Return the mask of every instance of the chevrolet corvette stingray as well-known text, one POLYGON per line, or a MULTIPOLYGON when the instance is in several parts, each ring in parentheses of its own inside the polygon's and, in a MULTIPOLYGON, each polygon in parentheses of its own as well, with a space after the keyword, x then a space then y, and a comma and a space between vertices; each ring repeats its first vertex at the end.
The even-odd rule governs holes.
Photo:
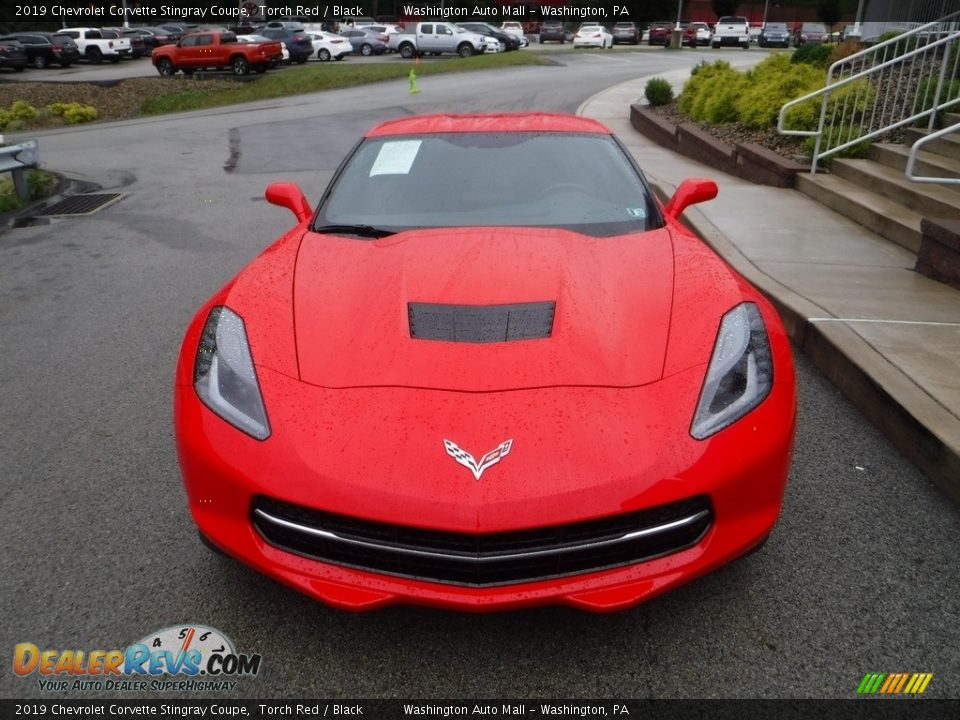
POLYGON ((677 220, 687 206, 716 196, 715 182, 686 180, 665 205, 654 196, 640 170, 608 128, 587 118, 534 114, 417 116, 384 122, 367 132, 338 170, 315 208, 294 183, 276 182, 265 190, 268 201, 292 210, 298 222, 201 307, 186 332, 175 374, 175 427, 178 455, 192 516, 206 544, 314 598, 343 609, 369 609, 400 602, 478 611, 557 603, 598 611, 630 607, 754 551, 767 539, 780 514, 794 436, 795 384, 789 342, 773 306, 677 220))

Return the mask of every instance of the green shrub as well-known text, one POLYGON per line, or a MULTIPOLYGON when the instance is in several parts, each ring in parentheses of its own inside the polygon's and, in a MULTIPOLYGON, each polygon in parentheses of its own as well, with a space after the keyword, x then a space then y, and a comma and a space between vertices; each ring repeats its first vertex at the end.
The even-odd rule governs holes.
POLYGON ((37 170, 28 170, 26 174, 27 183, 31 199, 39 199, 45 197, 50 194, 56 184, 56 176, 50 173, 37 170))
POLYGON ((872 108, 877 96, 877 91, 874 85, 866 79, 860 79, 847 84, 832 91, 829 98, 827 108, 827 122, 836 117, 844 116, 850 119, 859 120, 863 113, 872 108))
POLYGON ((738 103, 742 95, 749 86, 749 80, 744 76, 739 74, 735 79, 718 81, 713 84, 704 104, 703 111, 704 119, 712 123, 736 122, 739 118, 738 103))
POLYGON ((29 121, 35 119, 37 115, 37 110, 27 102, 20 100, 13 103, 10 107, 9 112, 13 119, 25 121, 29 121))
POLYGON ((0 130, 4 130, 13 118, 10 112, 0 107, 0 130))
MULTIPOLYGON (((48 196, 56 184, 57 179, 55 175, 39 170, 27 170, 26 179, 30 199, 34 200, 48 196)), ((17 193, 12 178, 11 174, 0 174, 0 213, 9 212, 21 208, 24 204, 17 193)))
POLYGON ((661 78, 652 78, 647 83, 645 89, 645 95, 648 101, 651 106, 659 106, 666 105, 672 102, 674 98, 673 89, 669 82, 661 78))
MULTIPOLYGON (((782 106, 789 101, 821 87, 823 83, 823 74, 812 66, 803 63, 792 65, 780 74, 774 72, 754 74, 754 81, 740 97, 737 107, 741 123, 750 128, 765 128, 775 126, 782 106)), ((804 129, 790 125, 791 129, 804 129)))
POLYGON ((789 71, 791 67, 791 56, 787 54, 780 53, 776 54, 772 54, 752 68, 746 73, 751 82, 761 82, 771 77, 778 76, 789 71))
POLYGON ((680 97, 679 110, 682 114, 697 120, 706 120, 706 105, 713 94, 727 83, 735 82, 741 75, 731 67, 729 63, 721 60, 702 67, 697 73, 686 82, 680 97))
POLYGON ((704 59, 702 59, 691 69, 690 74, 691 77, 695 76, 698 72, 710 64, 709 62, 704 59))
POLYGON ((805 64, 824 69, 828 66, 828 59, 832 51, 832 46, 826 44, 812 43, 806 43, 795 50, 791 58, 792 62, 798 64, 805 64))
POLYGON ((812 131, 817 129, 819 121, 822 106, 822 102, 818 99, 812 99, 798 105, 794 106, 787 110, 785 118, 785 128, 791 130, 812 131))
POLYGON ((73 103, 66 109, 63 114, 64 121, 68 124, 76 124, 95 120, 98 116, 98 112, 95 107, 88 105, 83 105, 79 103, 73 103))
MULTIPOLYGON (((855 139, 858 135, 860 129, 848 124, 842 125, 829 125, 825 127, 820 146, 821 153, 855 139)), ((829 165, 829 161, 833 158, 863 158, 867 156, 872 141, 861 141, 823 160, 823 165, 829 165)), ((804 150, 811 155, 815 149, 816 137, 808 137, 804 142, 804 150)))
MULTIPOLYGON (((913 112, 917 113, 929 110, 933 107, 936 99, 936 93, 939 77, 929 77, 918 84, 913 106, 913 112)), ((944 79, 940 94, 940 103, 960 98, 960 80, 952 80, 944 79)))
MULTIPOLYGON (((918 38, 914 35, 897 43, 886 49, 887 58, 895 57, 917 49, 918 44, 918 38)), ((894 39, 904 34, 904 31, 898 30, 890 30, 883 33, 878 39, 878 44, 894 39)))
POLYGON ((51 104, 48 108, 52 114, 62 117, 67 124, 74 124, 86 122, 94 120, 98 117, 98 112, 95 107, 77 102, 69 103, 57 103, 51 104))

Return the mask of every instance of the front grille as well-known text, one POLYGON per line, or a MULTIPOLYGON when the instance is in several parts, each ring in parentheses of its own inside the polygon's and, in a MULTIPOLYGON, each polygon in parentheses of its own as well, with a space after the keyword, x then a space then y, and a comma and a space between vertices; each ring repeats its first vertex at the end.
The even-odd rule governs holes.
POLYGON ((271 545, 326 562, 372 571, 450 584, 484 586, 525 582, 593 571, 640 562, 685 549, 697 543, 709 529, 713 519, 710 501, 705 495, 641 511, 571 524, 485 534, 474 534, 438 531, 380 523, 314 510, 262 496, 254 498, 251 522, 271 545))

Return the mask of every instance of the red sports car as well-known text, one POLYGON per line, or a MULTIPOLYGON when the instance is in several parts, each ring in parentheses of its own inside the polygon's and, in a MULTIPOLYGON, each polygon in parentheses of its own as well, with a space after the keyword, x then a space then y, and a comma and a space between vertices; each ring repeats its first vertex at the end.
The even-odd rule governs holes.
POLYGON ((595 611, 626 608, 702 575, 761 546, 778 520, 794 436, 795 386, 789 343, 777 314, 765 299, 677 221, 684 208, 717 195, 713 181, 688 179, 665 206, 654 198, 641 172, 607 127, 589 119, 551 114, 420 116, 385 122, 370 130, 344 162, 314 210, 296 185, 277 182, 266 189, 267 200, 293 210, 298 222, 203 305, 186 332, 175 379, 176 444, 192 515, 208 545, 332 606, 359 610, 404 602, 480 611, 558 602, 595 611))

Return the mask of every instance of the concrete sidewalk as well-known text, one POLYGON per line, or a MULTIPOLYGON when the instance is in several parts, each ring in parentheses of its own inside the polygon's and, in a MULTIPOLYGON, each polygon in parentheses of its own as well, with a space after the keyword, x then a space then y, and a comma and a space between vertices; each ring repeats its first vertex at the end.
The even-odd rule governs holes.
POLYGON ((794 190, 756 185, 722 173, 662 148, 634 130, 629 121, 630 105, 641 101, 647 78, 639 78, 606 90, 583 103, 578 112, 610 126, 633 155, 652 183, 667 196, 686 177, 706 177, 716 180, 720 191, 716 200, 686 210, 684 221, 731 265, 774 300, 794 342, 892 441, 954 501, 960 505, 960 292, 914 272, 915 256, 794 190))

